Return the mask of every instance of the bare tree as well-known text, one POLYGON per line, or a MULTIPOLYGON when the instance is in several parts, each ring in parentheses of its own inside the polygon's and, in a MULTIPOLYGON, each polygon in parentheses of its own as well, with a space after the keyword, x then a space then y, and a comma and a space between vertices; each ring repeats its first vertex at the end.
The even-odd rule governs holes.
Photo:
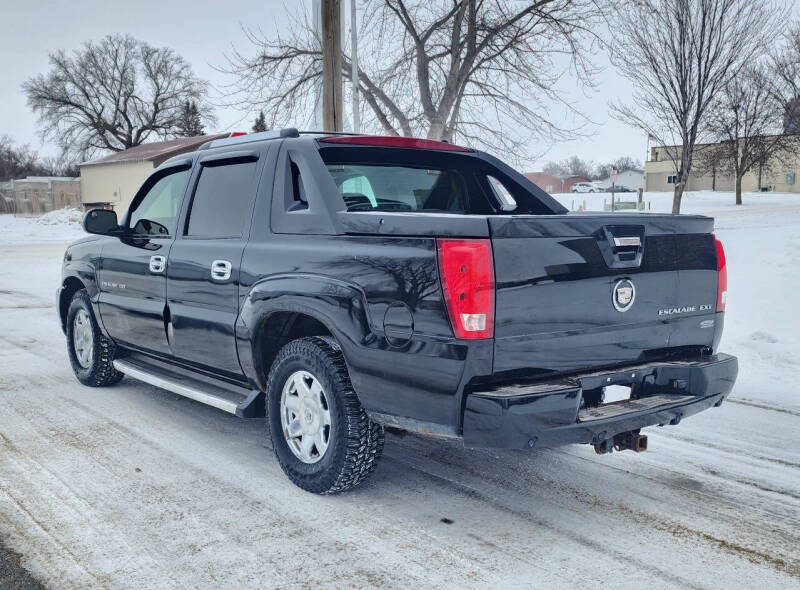
POLYGON ((29 175, 38 176, 78 176, 77 166, 72 162, 50 157, 42 158, 27 145, 17 146, 12 138, 4 134, 0 139, 0 181, 22 178, 29 175))
POLYGON ((709 143, 695 146, 695 162, 692 169, 701 174, 710 174, 712 178, 712 182, 711 191, 717 191, 717 180, 720 174, 726 175, 730 175, 730 168, 729 147, 721 143, 709 143))
POLYGON ((186 61, 169 48, 156 48, 128 36, 113 35, 105 37, 98 43, 86 42, 82 48, 69 54, 62 49, 50 55, 51 71, 30 78, 22 85, 30 106, 39 117, 42 138, 54 140, 65 154, 75 154, 85 159, 98 151, 119 151, 141 144, 153 137, 165 139, 176 135, 185 101, 198 101, 201 120, 214 122, 210 108, 204 101, 208 85, 196 77, 186 61))
POLYGON ((776 75, 775 82, 778 87, 777 91, 782 97, 784 104, 784 118, 783 123, 784 133, 800 134, 800 22, 795 22, 784 36, 784 42, 778 45, 772 52, 772 64, 776 75))
POLYGON ((733 76, 756 55, 763 51, 764 39, 773 38, 784 12, 782 5, 770 0, 637 0, 618 13, 619 34, 610 48, 612 61, 624 76, 632 82, 634 89, 630 102, 612 104, 615 117, 649 133, 665 146, 665 152, 674 164, 677 177, 673 199, 672 213, 679 213, 683 194, 692 168, 696 145, 702 141, 709 106, 733 76))
MULTIPOLYGON (((369 131, 393 135, 416 135, 438 140, 466 142, 501 151, 523 159, 530 157, 530 145, 541 146, 542 141, 575 136, 588 121, 567 102, 556 84, 568 73, 585 88, 592 86, 595 70, 590 59, 595 38, 592 32, 602 13, 604 0, 539 0, 523 3, 494 0, 367 0, 363 12, 365 19, 360 29, 358 83, 364 106, 361 125, 369 131)), ((255 53, 232 52, 222 70, 235 76, 227 104, 265 111, 271 127, 305 119, 313 112, 321 66, 320 44, 307 20, 296 20, 287 35, 268 38, 261 32, 246 31, 255 53)), ((345 54, 342 66, 344 79, 352 83, 350 56, 345 54)))
POLYGON ((709 129, 712 136, 720 142, 718 148, 734 176, 735 183, 736 205, 742 205, 742 180, 745 174, 757 167, 761 169, 790 150, 797 147, 794 137, 782 134, 784 108, 773 81, 773 73, 765 68, 763 64, 754 64, 743 69, 730 80, 711 106, 709 113, 709 129))
POLYGON ((590 178, 593 176, 594 164, 590 161, 582 160, 578 155, 574 155, 559 162, 548 162, 543 169, 545 173, 564 178, 576 176, 590 178))

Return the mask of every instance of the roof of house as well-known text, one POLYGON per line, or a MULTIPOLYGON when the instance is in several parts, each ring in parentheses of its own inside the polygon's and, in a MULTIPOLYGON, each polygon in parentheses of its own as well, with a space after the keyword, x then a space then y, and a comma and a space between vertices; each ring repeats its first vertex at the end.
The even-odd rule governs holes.
POLYGON ((156 142, 147 143, 105 156, 101 158, 81 163, 79 167, 88 166, 123 163, 130 163, 152 161, 155 167, 171 157, 197 149, 202 144, 212 140, 228 137, 229 133, 207 135, 156 142))

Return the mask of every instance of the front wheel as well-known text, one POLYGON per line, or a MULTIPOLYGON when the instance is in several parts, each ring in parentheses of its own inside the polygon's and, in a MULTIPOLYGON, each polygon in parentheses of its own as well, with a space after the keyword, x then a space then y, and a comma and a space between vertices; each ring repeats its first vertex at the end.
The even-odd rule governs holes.
POLYGON ((79 290, 73 296, 67 314, 66 331, 68 352, 71 365, 74 373, 78 380, 85 385, 95 387, 112 385, 120 381, 124 375, 113 367, 113 363, 117 350, 115 344, 103 335, 93 313, 90 298, 85 290, 79 290))
POLYGON ((291 481, 306 491, 321 494, 333 494, 345 491, 357 485, 372 473, 382 452, 384 441, 383 427, 369 419, 353 390, 341 350, 334 339, 327 337, 308 337, 295 340, 283 347, 272 365, 267 386, 268 423, 274 450, 279 463, 291 481))

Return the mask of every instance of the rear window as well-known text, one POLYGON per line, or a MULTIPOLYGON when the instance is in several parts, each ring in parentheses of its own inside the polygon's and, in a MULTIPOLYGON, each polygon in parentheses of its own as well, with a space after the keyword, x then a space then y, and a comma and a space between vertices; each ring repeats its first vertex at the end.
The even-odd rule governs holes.
POLYGON ((335 147, 321 146, 319 152, 349 211, 412 211, 483 215, 492 214, 550 214, 562 211, 556 202, 548 207, 535 193, 539 188, 524 186, 486 159, 470 155, 445 151, 340 145, 335 147))
POLYGON ((459 171, 439 168, 425 168, 386 164, 327 164, 328 169, 343 197, 348 209, 352 211, 376 210, 383 211, 435 211, 463 213, 467 211, 467 183, 464 177, 459 171))
POLYGON ((349 211, 419 211, 453 213, 490 213, 494 210, 487 196, 488 186, 482 186, 480 177, 475 170, 475 159, 459 155, 417 150, 402 150, 382 148, 337 148, 321 148, 320 153, 349 211))

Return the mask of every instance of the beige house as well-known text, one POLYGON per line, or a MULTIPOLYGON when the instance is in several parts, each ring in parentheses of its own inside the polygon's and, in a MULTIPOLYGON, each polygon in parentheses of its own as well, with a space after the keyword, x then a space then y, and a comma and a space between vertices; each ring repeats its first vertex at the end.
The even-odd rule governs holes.
MULTIPOLYGON (((800 193, 800 152, 787 162, 777 159, 768 169, 762 173, 760 187, 758 170, 749 171, 742 179, 742 192, 756 192, 760 190, 783 193, 800 193)), ((673 146, 656 146, 651 149, 649 159, 645 164, 645 191, 656 192, 664 191, 673 192, 677 173, 671 156, 680 153, 680 148, 673 146)), ((703 166, 700 155, 693 166, 694 170, 690 173, 686 189, 688 191, 713 190, 731 192, 735 191, 735 177, 727 171, 716 171, 708 170, 709 166, 703 166)), ((702 154, 702 149, 710 146, 706 144, 697 146, 697 150, 702 154)))
POLYGON ((80 164, 81 198, 84 209, 99 207, 113 208, 121 217, 127 209, 132 199, 146 178, 162 163, 173 156, 193 151, 207 141, 228 136, 228 133, 170 140, 144 144, 94 160, 80 164))

